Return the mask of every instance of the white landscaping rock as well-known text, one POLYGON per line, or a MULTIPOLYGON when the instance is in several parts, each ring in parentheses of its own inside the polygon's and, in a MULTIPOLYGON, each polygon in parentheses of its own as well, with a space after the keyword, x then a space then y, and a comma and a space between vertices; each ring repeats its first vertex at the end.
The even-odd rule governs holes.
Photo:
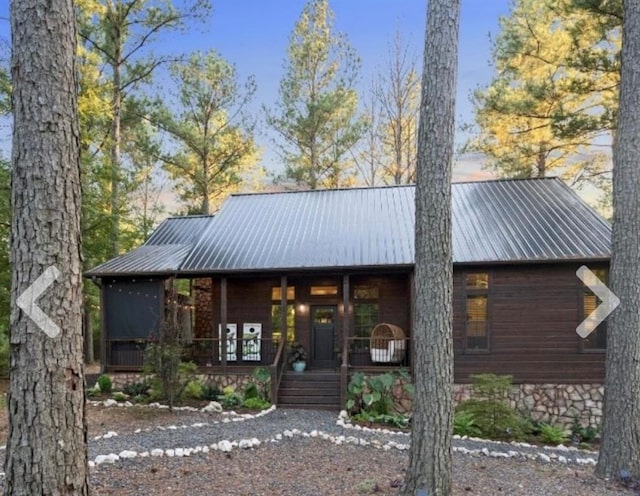
POLYGON ((221 404, 215 401, 211 401, 209 404, 202 408, 202 411, 206 413, 221 413, 223 410, 221 404))
POLYGON ((164 454, 164 450, 160 449, 153 449, 151 452, 151 456, 154 457, 162 457, 164 454))
POLYGON ((220 451, 225 452, 230 452, 232 449, 232 444, 228 440, 224 440, 219 442, 217 446, 220 451))
POLYGON ((119 460, 119 459, 118 455, 114 454, 110 454, 108 455, 98 455, 95 459, 95 463, 96 465, 100 465, 104 463, 110 463, 112 464, 119 460))
POLYGON ((113 399, 108 399, 103 402, 103 406, 108 407, 114 406, 119 404, 118 402, 113 399))
POLYGON ((122 459, 130 458, 134 458, 138 456, 138 453, 135 451, 127 450, 123 450, 125 451, 120 452, 118 456, 122 459))

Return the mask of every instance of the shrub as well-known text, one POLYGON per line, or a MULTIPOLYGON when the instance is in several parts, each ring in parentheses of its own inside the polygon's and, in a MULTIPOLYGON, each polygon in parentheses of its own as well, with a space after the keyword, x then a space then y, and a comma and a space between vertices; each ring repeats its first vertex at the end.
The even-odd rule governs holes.
POLYGON ((146 395, 139 394, 134 396, 133 395, 132 402, 135 403, 144 403, 150 398, 146 395))
POLYGON ((356 421, 390 425, 402 429, 408 428, 410 423, 410 417, 402 414, 373 414, 362 412, 353 416, 356 421))
POLYGON ((145 381, 141 381, 137 382, 133 382, 128 384, 123 387, 123 392, 128 395, 133 396, 144 395, 148 394, 148 392, 151 386, 150 386, 149 382, 145 381))
POLYGON ((256 367, 252 372, 252 377, 258 387, 261 399, 268 400, 270 399, 270 382, 271 378, 270 373, 268 369, 264 367, 256 367))
MULTIPOLYGON (((359 413, 365 413, 373 415, 387 415, 393 413, 394 405, 393 388, 399 378, 408 381, 409 377, 405 370, 396 373, 390 372, 383 374, 367 377, 360 372, 354 374, 347 388, 347 396, 346 409, 352 415, 356 415, 359 413)), ((403 386, 405 391, 413 395, 413 384, 407 383, 403 386)))
POLYGON ((244 391, 243 396, 244 400, 256 398, 260 397, 257 386, 253 383, 248 383, 244 391))
POLYGON ((114 400, 119 402, 123 402, 127 400, 129 396, 122 392, 118 391, 118 392, 113 393, 113 398, 114 400))
POLYGON ((545 423, 540 424, 540 438, 544 443, 549 444, 556 445, 564 443, 567 439, 563 428, 553 425, 545 423))
POLYGON ((94 386, 95 387, 93 387, 86 389, 86 393, 87 397, 95 397, 100 396, 101 392, 99 388, 94 386))
POLYGON ((506 402, 507 394, 511 388, 511 376, 498 376, 494 374, 470 375, 473 382, 472 388, 473 392, 473 398, 462 403, 456 408, 456 413, 470 414, 480 431, 480 435, 495 439, 522 439, 530 432, 532 427, 529 421, 512 409, 506 402))
POLYGON ((107 375, 103 374, 98 377, 97 382, 98 386, 100 387, 100 391, 107 394, 111 393, 112 389, 112 382, 111 378, 107 375))
POLYGON ((247 398, 243 401, 242 405, 244 408, 256 410, 263 410, 269 407, 271 403, 262 399, 258 397, 250 397, 252 398, 247 398))
POLYGON ((182 393, 182 398, 188 399, 192 399, 197 400, 202 399, 203 395, 203 384, 198 380, 190 380, 186 385, 182 393))
POLYGON ((597 429, 590 426, 584 427, 581 425, 577 417, 574 417, 571 427, 571 437, 574 442, 581 443, 588 443, 594 440, 597 436, 597 429))
POLYGON ((153 391, 152 396, 156 399, 162 399, 167 400, 171 409, 177 399, 181 398, 186 387, 194 379, 197 372, 197 365, 192 362, 181 362, 182 348, 179 344, 163 343, 148 345, 145 351, 144 373, 150 376, 149 380, 153 391))
POLYGON ((218 400, 221 404, 223 408, 228 409, 237 407, 242 404, 242 399, 240 395, 235 392, 234 388, 230 386, 226 386, 223 390, 223 395, 218 397, 218 400))
POLYGON ((481 435, 482 433, 475 420, 473 413, 466 411, 462 411, 455 414, 453 424, 453 433, 460 436, 476 437, 481 435))
POLYGON ((202 387, 202 399, 210 401, 217 401, 219 397, 224 394, 222 392, 217 386, 213 385, 204 384, 202 387))

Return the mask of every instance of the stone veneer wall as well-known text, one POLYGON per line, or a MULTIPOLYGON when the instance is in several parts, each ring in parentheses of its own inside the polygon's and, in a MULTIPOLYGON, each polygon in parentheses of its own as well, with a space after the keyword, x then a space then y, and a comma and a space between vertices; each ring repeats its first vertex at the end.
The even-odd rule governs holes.
MULTIPOLYGON (((583 426, 599 427, 602 419, 604 389, 601 384, 522 384, 514 385, 509 396, 510 406, 522 412, 526 412, 535 420, 566 426, 570 425, 576 417, 583 426)), ((454 385, 454 400, 456 404, 471 397, 471 385, 465 384, 454 385)))
MULTIPOLYGON (((215 385, 221 389, 225 387, 230 386, 239 391, 243 391, 248 383, 253 381, 251 375, 245 374, 230 374, 225 376, 221 375, 200 374, 195 377, 205 384, 215 385)), ((122 389, 127 384, 141 381, 144 377, 139 373, 109 373, 109 377, 112 379, 113 389, 116 390, 122 389)), ((86 386, 93 386, 93 383, 86 386)))
MULTIPOLYGON (((583 426, 599 427, 602 419, 603 401, 603 386, 599 384, 522 384, 514 385, 509 396, 509 402, 511 407, 529 415, 536 420, 569 427, 576 417, 583 426)), ((226 376, 220 375, 198 375, 197 377, 206 384, 214 384, 221 388, 231 386, 241 392, 251 380, 251 375, 237 375, 231 374, 226 376)), ((400 413, 407 413, 411 411, 412 405, 411 399, 402 386, 402 382, 398 380, 392 391, 395 400, 396 410, 400 413)), ((114 389, 120 389, 128 383, 140 381, 142 377, 140 373, 111 373, 114 389)), ((472 394, 472 386, 468 384, 455 384, 454 389, 454 405, 471 398, 472 394)))
POLYGON ((194 293, 195 318, 194 327, 194 336, 200 338, 212 337, 212 327, 211 323, 213 319, 212 306, 212 282, 210 278, 200 278, 193 281, 194 293))
MULTIPOLYGON (((514 385, 508 399, 510 406, 515 409, 531 416, 532 419, 569 427, 576 417, 583 426, 599 427, 602 419, 603 401, 604 390, 602 384, 521 384, 514 385)), ((399 381, 393 388, 396 410, 400 413, 409 413, 412 407, 412 402, 399 381)), ((468 384, 454 384, 454 405, 471 398, 472 394, 472 386, 468 384)))

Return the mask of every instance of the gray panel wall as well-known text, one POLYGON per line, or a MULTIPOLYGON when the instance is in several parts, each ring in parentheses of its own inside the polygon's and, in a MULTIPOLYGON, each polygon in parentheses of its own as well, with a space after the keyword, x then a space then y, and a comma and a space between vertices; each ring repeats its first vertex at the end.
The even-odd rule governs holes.
POLYGON ((117 281, 105 281, 103 287, 104 295, 106 334, 106 339, 147 339, 152 335, 157 339, 162 321, 163 297, 163 281, 159 280, 131 281, 133 280, 117 281))

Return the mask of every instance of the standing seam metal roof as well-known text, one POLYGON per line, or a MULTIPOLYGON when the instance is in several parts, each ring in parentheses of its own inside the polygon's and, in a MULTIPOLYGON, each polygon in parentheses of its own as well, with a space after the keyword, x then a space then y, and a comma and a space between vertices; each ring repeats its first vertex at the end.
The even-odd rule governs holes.
MULTIPOLYGON (((180 274, 291 269, 321 269, 342 267, 409 266, 414 263, 415 186, 383 187, 234 195, 229 198, 215 217, 172 218, 164 222, 143 246, 166 244, 171 255, 166 254, 172 272, 180 274)), ((458 183, 452 185, 452 230, 454 263, 498 263, 542 261, 604 259, 610 256, 610 226, 559 179, 549 178, 458 183)), ((147 272, 159 268, 158 254, 143 253, 138 256, 135 250, 88 272, 90 274, 147 272)))

